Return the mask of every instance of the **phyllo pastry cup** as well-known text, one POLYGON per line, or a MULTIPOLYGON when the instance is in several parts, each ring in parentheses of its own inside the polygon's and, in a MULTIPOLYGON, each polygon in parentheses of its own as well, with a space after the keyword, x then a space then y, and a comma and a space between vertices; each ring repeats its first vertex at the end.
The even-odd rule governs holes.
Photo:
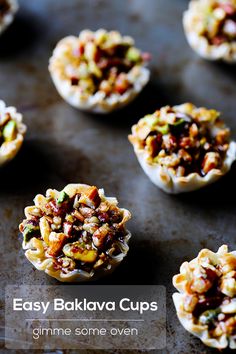
POLYGON ((207 249, 201 250, 197 257, 191 261, 183 263, 180 268, 180 274, 173 276, 173 284, 179 292, 173 294, 173 299, 179 320, 185 329, 199 338, 206 345, 214 348, 223 349, 228 347, 232 349, 236 349, 236 251, 228 252, 228 247, 224 245, 219 248, 217 254, 207 249))
POLYGON ((22 122, 22 114, 16 111, 16 107, 6 107, 5 103, 0 100, 0 166, 4 165, 7 162, 11 160, 15 157, 22 145, 24 137, 26 130, 26 126, 22 122))
POLYGON ((96 113, 108 113, 116 109, 123 107, 133 100, 142 90, 149 80, 150 71, 144 66, 149 59, 149 53, 143 53, 134 46, 134 40, 128 36, 123 36, 117 31, 107 31, 102 28, 94 32, 87 30, 82 31, 78 37, 73 36, 69 36, 59 41, 49 62, 49 70, 53 81, 60 95, 71 105, 82 110, 89 111, 96 113))
POLYGON ((18 9, 18 2, 15 0, 0 0, 0 34, 12 23, 15 14, 18 9))
POLYGON ((236 143, 230 140, 230 131, 220 118, 220 113, 213 109, 199 108, 190 103, 187 103, 173 107, 166 106, 155 112, 140 119, 138 123, 132 127, 132 134, 128 137, 134 148, 135 153, 141 166, 152 182, 166 192, 174 194, 196 190, 209 184, 216 181, 230 170, 232 164, 236 157, 236 143))
POLYGON ((231 63, 236 63, 236 0, 193 0, 190 1, 188 10, 184 13, 183 22, 185 33, 190 46, 202 57, 211 60, 222 60, 231 63))
POLYGON ((25 251, 25 256, 37 269, 42 271, 62 282, 82 282, 91 280, 95 280, 102 276, 109 274, 118 266, 126 255, 129 249, 128 244, 131 234, 125 227, 126 222, 130 219, 131 215, 129 211, 118 207, 118 203, 116 198, 105 197, 103 189, 97 189, 96 187, 83 184, 69 184, 60 192, 54 189, 47 189, 46 196, 40 195, 36 195, 33 206, 25 207, 25 213, 26 219, 20 224, 19 228, 23 235, 23 241, 22 246, 25 251))

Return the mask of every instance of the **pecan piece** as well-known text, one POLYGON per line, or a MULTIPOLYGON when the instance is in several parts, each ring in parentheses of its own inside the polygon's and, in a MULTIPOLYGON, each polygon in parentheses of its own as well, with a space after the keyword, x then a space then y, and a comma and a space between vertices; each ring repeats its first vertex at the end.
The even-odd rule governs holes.
POLYGON ((79 211, 75 210, 72 212, 72 215, 77 219, 82 222, 84 221, 84 217, 79 211))
POLYGON ((220 161, 220 157, 219 153, 215 152, 207 152, 203 160, 202 167, 202 171, 203 169, 204 174, 206 174, 211 170, 216 168, 219 167, 220 161))
POLYGON ((86 205, 93 209, 97 208, 101 201, 101 199, 99 195, 98 190, 95 186, 91 186, 93 187, 88 188, 88 190, 82 194, 78 202, 86 205))
POLYGON ((95 232, 92 237, 94 245, 97 247, 102 247, 105 242, 105 240, 107 236, 110 231, 109 225, 108 224, 104 224, 97 230, 95 232))
POLYGON ((65 243, 67 239, 67 237, 64 233, 60 233, 52 232, 51 233, 49 237, 49 247, 47 251, 47 252, 49 255, 54 257, 59 255, 60 254, 65 243))

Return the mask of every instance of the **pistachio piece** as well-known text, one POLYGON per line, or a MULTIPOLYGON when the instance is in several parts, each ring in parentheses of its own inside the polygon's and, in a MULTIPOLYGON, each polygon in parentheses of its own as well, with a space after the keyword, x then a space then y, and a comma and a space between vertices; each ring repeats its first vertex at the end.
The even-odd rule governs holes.
POLYGON ((17 134, 17 129, 16 122, 14 120, 10 120, 5 126, 3 129, 3 132, 2 132, 4 140, 7 142, 11 141, 15 139, 17 134))
POLYGON ((141 53, 140 52, 137 48, 133 47, 130 47, 127 52, 126 54, 126 58, 131 61, 133 62, 137 62, 140 61, 141 57, 141 53))
POLYGON ((167 134, 169 131, 169 124, 166 124, 162 126, 158 126, 156 127, 157 131, 158 131, 163 135, 167 134))
POLYGON ((146 123, 152 128, 153 128, 158 124, 159 120, 159 118, 153 114, 149 114, 145 116, 142 120, 142 121, 146 123))
POLYGON ((63 252, 66 256, 79 261, 87 263, 93 263, 96 259, 98 254, 96 250, 89 250, 84 247, 84 244, 78 241, 75 242, 66 244, 63 248, 63 252))
POLYGON ((30 241, 30 239, 37 235, 39 232, 39 226, 35 226, 31 224, 26 224, 24 228, 23 235, 24 242, 26 242, 26 243, 30 241))
POLYGON ((91 61, 90 63, 89 61, 88 68, 90 73, 94 75, 98 78, 102 78, 102 72, 96 64, 95 62, 91 61))
POLYGON ((69 199, 69 196, 65 191, 61 191, 57 200, 57 204, 61 204, 69 199))
POLYGON ((203 324, 203 325, 207 325, 214 321, 217 317, 220 312, 220 308, 219 310, 218 308, 213 310, 208 310, 202 313, 199 318, 199 322, 203 324))

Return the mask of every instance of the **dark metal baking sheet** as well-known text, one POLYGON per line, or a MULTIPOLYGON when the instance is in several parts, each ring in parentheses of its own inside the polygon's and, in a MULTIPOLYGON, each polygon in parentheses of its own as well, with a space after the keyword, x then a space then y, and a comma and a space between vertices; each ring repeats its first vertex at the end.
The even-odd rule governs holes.
POLYGON ((121 205, 131 210, 133 214, 129 227, 133 234, 128 257, 112 276, 102 280, 101 284, 161 284, 166 286, 168 291, 168 348, 162 353, 207 353, 212 352, 185 331, 178 322, 172 301, 172 275, 177 272, 182 261, 192 259, 202 247, 208 247, 214 250, 223 243, 228 243, 231 249, 235 249, 236 221, 235 192, 236 168, 218 183, 204 190, 179 196, 169 196, 160 191, 149 181, 140 168, 127 138, 131 125, 144 114, 166 104, 177 104, 187 101, 219 109, 232 129, 233 138, 236 134, 235 67, 203 61, 195 55, 186 43, 181 23, 183 10, 187 7, 188 2, 184 0, 47 0, 20 0, 20 9, 13 24, 0 39, 0 97, 23 112, 28 129, 26 140, 21 151, 15 160, 0 171, 0 217, 2 290, 4 284, 56 284, 55 280, 32 268, 23 255, 17 227, 23 216, 23 208, 31 203, 35 194, 44 192, 48 187, 61 188, 68 183, 81 181, 103 187, 108 195, 117 195, 121 205), (104 117, 82 113, 72 108, 61 99, 54 88, 48 73, 48 60, 57 41, 64 36, 77 33, 84 28, 96 29, 101 27, 119 30, 134 37, 138 46, 153 55, 151 82, 140 97, 126 109, 104 117))

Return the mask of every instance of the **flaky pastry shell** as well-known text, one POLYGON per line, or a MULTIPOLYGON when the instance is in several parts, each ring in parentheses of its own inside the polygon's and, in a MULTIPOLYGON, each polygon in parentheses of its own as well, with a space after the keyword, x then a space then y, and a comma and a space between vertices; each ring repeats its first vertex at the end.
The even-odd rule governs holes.
MULTIPOLYGON (((137 124, 132 126, 132 134, 128 136, 130 141, 133 146, 136 156, 141 166, 146 174, 154 184, 164 191, 171 194, 175 194, 194 191, 210 184, 216 181, 228 172, 236 158, 236 142, 230 140, 225 156, 220 167, 212 168, 209 172, 204 175, 200 175, 199 173, 190 171, 186 176, 179 176, 173 173, 173 170, 155 160, 150 158, 150 154, 148 150, 144 148, 140 141, 144 140, 140 138, 140 131, 142 128, 143 120, 150 115, 145 117, 140 119, 137 124)), ((182 114, 191 114, 202 109, 207 114, 211 114, 212 110, 208 110, 204 108, 198 108, 191 103, 187 103, 172 107, 182 114)), ((216 123, 212 123, 209 129, 214 135, 216 127, 216 123)), ((168 106, 160 109, 160 113, 164 109, 168 108, 168 106)), ((156 128, 152 128, 147 131, 151 130, 156 128)))
POLYGON ((218 266, 221 271, 221 276, 222 278, 220 287, 223 294, 231 298, 232 302, 229 306, 221 306, 222 312, 227 314, 231 313, 236 314, 236 283, 234 278, 229 275, 235 272, 236 268, 236 251, 228 252, 228 246, 224 245, 217 249, 219 250, 215 253, 207 249, 201 250, 197 257, 191 261, 183 263, 180 268, 180 274, 173 276, 173 285, 179 292, 173 293, 173 300, 179 321, 187 331, 197 337, 206 345, 214 348, 223 349, 228 347, 231 349, 236 349, 236 334, 228 335, 225 333, 218 337, 214 337, 210 334, 208 325, 202 324, 198 322, 191 312, 186 310, 186 304, 190 307, 190 302, 187 298, 189 294, 189 289, 191 285, 191 275, 195 271, 196 273, 199 264, 207 269, 211 270, 218 266), (210 265, 208 260, 212 263, 210 265))
POLYGON ((137 158, 141 166, 146 174, 154 184, 164 191, 171 194, 175 194, 194 191, 206 186, 218 180, 230 170, 232 164, 236 158, 236 143, 232 141, 229 146, 223 165, 221 169, 213 169, 204 176, 201 176, 197 173, 192 173, 187 176, 182 177, 178 177, 170 173, 166 167, 158 165, 153 163, 147 162, 147 156, 146 152, 135 147, 134 148, 137 158))
POLYGON ((6 114, 10 114, 12 121, 13 119, 16 123, 17 129, 17 134, 15 139, 11 141, 6 141, 1 144, 0 149, 0 166, 1 166, 13 159, 21 148, 26 130, 26 125, 22 123, 22 114, 18 112, 17 112, 16 108, 11 106, 7 107, 4 101, 0 100, 0 119, 4 120, 6 114))
MULTIPOLYGON (((42 240, 35 237, 31 238, 29 242, 23 242, 22 247, 25 251, 25 256, 38 270, 43 271, 50 276, 62 282, 80 282, 93 281, 98 279, 113 272, 122 261, 127 254, 129 249, 128 243, 132 233, 125 229, 126 234, 123 239, 123 243, 119 242, 120 253, 115 255, 109 254, 109 265, 105 268, 101 267, 98 269, 93 269, 89 272, 79 269, 75 269, 66 273, 65 273, 60 269, 55 269, 53 265, 53 257, 46 256, 47 239, 44 236, 42 240)), ((84 184, 69 184, 62 190, 72 197, 78 193, 83 193, 91 187, 84 184)), ((46 199, 43 195, 36 195, 34 200, 35 206, 26 207, 25 212, 26 218, 30 217, 34 212, 35 207, 40 208, 40 205, 44 204, 46 199)), ((99 189, 99 195, 102 201, 106 201, 113 205, 117 205, 117 198, 105 197, 103 189, 99 189)), ((119 208, 122 213, 123 217, 122 221, 120 222, 124 227, 126 222, 130 219, 131 215, 129 211, 125 209, 119 208)), ((52 194, 58 196, 60 191, 48 189, 46 195, 52 194)), ((45 235, 42 224, 40 228, 41 235, 45 235)))
POLYGON ((213 61, 224 61, 232 64, 236 62, 236 41, 230 42, 225 42, 221 44, 217 45, 210 44, 207 39, 207 38, 201 35, 194 30, 194 25, 198 22, 200 22, 199 15, 201 11, 201 3, 205 3, 210 0, 191 0, 189 4, 189 8, 184 12, 183 19, 183 23, 184 29, 188 43, 197 54, 203 58, 213 61))
POLYGON ((135 74, 135 80, 133 77, 133 72, 131 69, 128 75, 133 84, 133 86, 121 95, 119 94, 113 93, 107 98, 103 92, 98 91, 94 94, 81 93, 78 86, 72 86, 70 81, 65 74, 65 67, 68 63, 65 55, 77 42, 79 37, 69 36, 59 41, 59 42, 53 52, 53 54, 49 61, 49 70, 54 84, 57 90, 63 99, 71 105, 76 108, 93 113, 106 114, 125 106, 135 99, 138 95, 141 92, 148 82, 150 77, 150 72, 145 66, 135 66, 136 73, 135 74))

